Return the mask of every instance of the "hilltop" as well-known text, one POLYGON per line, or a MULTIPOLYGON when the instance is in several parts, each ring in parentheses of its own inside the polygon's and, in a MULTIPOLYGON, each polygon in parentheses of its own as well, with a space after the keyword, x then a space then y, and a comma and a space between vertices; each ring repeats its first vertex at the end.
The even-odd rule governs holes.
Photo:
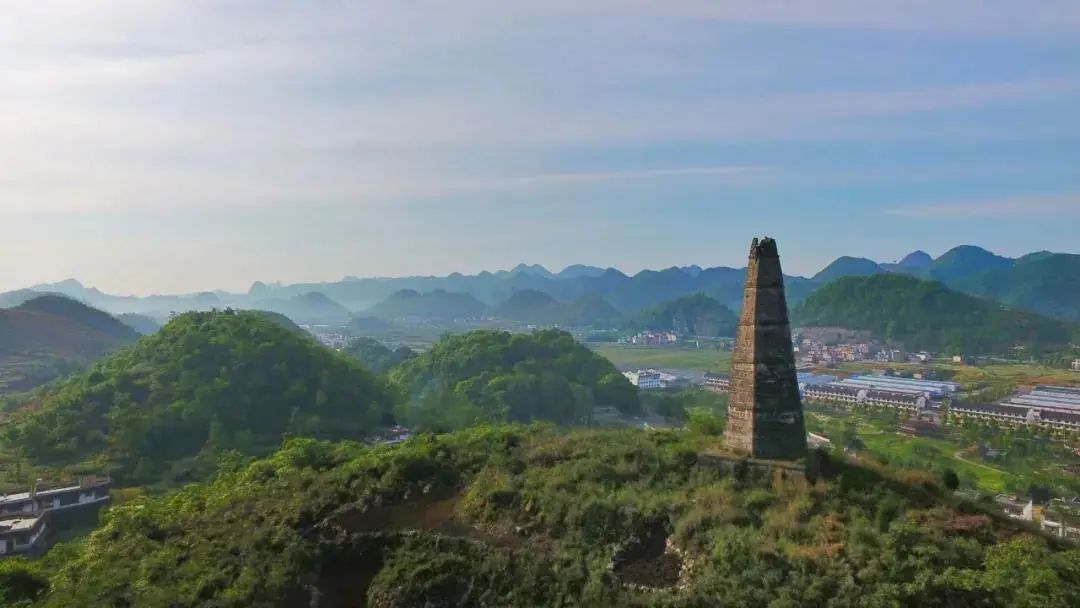
POLYGON ((738 318, 732 310, 717 301, 702 294, 696 294, 678 299, 647 310, 638 316, 637 323, 646 329, 677 332, 681 334, 713 337, 724 336, 734 336, 738 323, 738 318))
POLYGON ((834 281, 813 294, 793 310, 793 323, 805 326, 830 326, 869 331, 890 343, 902 343, 905 347, 966 354, 1010 353, 1019 345, 1030 353, 1064 349, 1080 335, 1080 326, 1050 319, 1037 314, 1009 309, 995 302, 957 292, 940 283, 897 274, 882 274, 866 277, 848 277, 834 281))
POLYGON ((114 354, 38 398, 4 427, 3 442, 25 454, 32 464, 66 464, 99 457, 110 462, 115 475, 127 482, 179 481, 198 477, 215 464, 218 453, 229 449, 251 454, 265 453, 277 446, 284 435, 358 438, 375 431, 388 415, 393 401, 383 384, 348 358, 328 350, 259 313, 225 311, 180 314, 156 334, 142 338, 134 346, 114 354))
POLYGON ((384 373, 416 356, 416 352, 405 345, 392 350, 379 341, 369 337, 361 337, 353 339, 343 351, 346 354, 355 359, 366 369, 378 374, 384 373))
POLYGON ((406 398, 396 417, 411 426, 423 429, 450 430, 482 422, 524 422, 544 420, 562 424, 576 424, 588 419, 595 406, 610 406, 631 414, 641 410, 637 391, 611 363, 575 340, 571 334, 558 330, 542 330, 524 334, 485 330, 444 337, 429 350, 395 368, 389 377, 406 398))
POLYGON ((212 483, 189 486, 173 495, 113 507, 103 528, 55 560, 50 570, 30 571, 26 577, 48 591, 42 605, 52 608, 113 606, 238 607, 369 606, 373 608, 547 606, 647 607, 782 606, 962 606, 1062 608, 1080 603, 1080 549, 1067 549, 950 495, 933 474, 911 472, 895 477, 871 467, 818 458, 818 471, 756 466, 714 454, 715 438, 695 433, 627 431, 576 431, 564 434, 541 428, 483 427, 446 435, 423 435, 398 446, 369 447, 294 439, 268 459, 224 469, 212 483))
POLYGON ((106 313, 62 296, 45 295, 28 299, 14 308, 0 309, 0 393, 29 389, 85 366, 93 360, 122 345, 132 342, 138 338, 138 333, 106 313))
POLYGON ((310 292, 286 298, 273 298, 258 300, 250 308, 282 314, 294 322, 311 325, 328 324, 334 324, 343 325, 351 319, 351 312, 345 307, 319 292, 310 292))
POLYGON ((1021 257, 1012 265, 983 272, 967 277, 957 284, 958 288, 967 292, 988 297, 1014 307, 1034 311, 1052 317, 1080 322, 1080 255, 1044 253, 1021 257))

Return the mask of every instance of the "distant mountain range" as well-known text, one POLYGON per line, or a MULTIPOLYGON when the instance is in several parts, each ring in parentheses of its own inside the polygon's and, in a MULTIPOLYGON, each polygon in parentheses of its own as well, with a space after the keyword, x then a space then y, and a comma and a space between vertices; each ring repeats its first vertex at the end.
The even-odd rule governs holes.
POLYGON ((921 251, 913 252, 896 264, 880 263, 864 258, 840 257, 815 276, 815 280, 826 282, 849 276, 870 276, 888 272, 905 274, 918 278, 941 282, 958 291, 995 300, 1011 307, 1036 312, 1047 316, 1070 321, 1080 321, 1080 255, 1040 251, 1017 258, 1003 257, 976 246, 965 245, 953 248, 936 259, 921 251))
MULTIPOLYGON (((518 292, 540 292, 565 306, 588 297, 593 306, 612 307, 620 316, 630 318, 644 310, 699 292, 736 311, 740 308, 745 268, 684 266, 626 274, 616 269, 575 264, 555 273, 539 265, 520 264, 509 270, 463 275, 368 278, 348 277, 340 281, 286 285, 255 282, 247 293, 209 292, 141 297, 111 295, 70 280, 0 294, 0 306, 13 304, 41 293, 60 293, 115 314, 138 313, 164 320, 172 312, 218 308, 260 309, 281 313, 302 324, 343 324, 356 315, 384 319, 420 316, 436 318, 477 315, 496 310, 518 292)), ((922 251, 915 251, 896 262, 882 262, 844 255, 810 278, 785 276, 789 304, 795 305, 824 285, 842 277, 898 273, 942 282, 954 289, 1065 320, 1080 320, 1080 256, 1040 251, 1013 260, 975 246, 963 245, 934 258, 922 251)))

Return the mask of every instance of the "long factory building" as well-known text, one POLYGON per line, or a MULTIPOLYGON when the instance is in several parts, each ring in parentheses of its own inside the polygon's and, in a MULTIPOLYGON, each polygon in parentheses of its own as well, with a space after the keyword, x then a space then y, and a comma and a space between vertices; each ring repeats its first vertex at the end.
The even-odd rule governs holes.
POLYGON ((1024 424, 1068 432, 1080 432, 1080 387, 1058 386, 1039 386, 1030 391, 1018 393, 998 404, 970 404, 955 402, 950 405, 950 415, 960 420, 967 418, 992 421, 1000 424, 1019 425, 1024 424))
MULTIPOLYGON (((943 397, 952 394, 959 387, 955 383, 877 376, 855 376, 851 378, 840 380, 833 376, 799 373, 798 378, 801 395, 806 401, 838 404, 895 408, 914 411, 936 406, 936 402, 943 397)), ((728 377, 717 374, 705 374, 705 386, 713 391, 726 392, 731 384, 728 377)))

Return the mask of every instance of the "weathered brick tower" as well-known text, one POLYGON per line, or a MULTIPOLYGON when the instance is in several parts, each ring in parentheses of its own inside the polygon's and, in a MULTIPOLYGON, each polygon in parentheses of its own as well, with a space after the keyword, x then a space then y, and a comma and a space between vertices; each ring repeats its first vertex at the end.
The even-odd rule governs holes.
POLYGON ((772 238, 754 239, 751 245, 741 316, 732 363, 730 397, 725 438, 729 446, 742 453, 759 458, 796 459, 806 455, 805 423, 798 385, 782 272, 776 243, 772 238))

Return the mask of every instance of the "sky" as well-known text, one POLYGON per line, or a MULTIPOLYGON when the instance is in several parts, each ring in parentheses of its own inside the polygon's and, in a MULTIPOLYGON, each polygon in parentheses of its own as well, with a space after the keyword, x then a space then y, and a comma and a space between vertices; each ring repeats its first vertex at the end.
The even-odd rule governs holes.
POLYGON ((492 270, 527 261, 556 269, 579 262, 629 271, 678 265, 743 266, 752 236, 777 237, 786 272, 810 276, 840 254, 892 261, 917 248, 937 256, 957 244, 976 244, 1012 257, 1041 249, 1080 253, 1080 3, 1073 0, 829 0, 729 2, 710 0, 453 0, 316 0, 0 0, 0 252, 0 291, 72 277, 110 292, 137 294, 246 289, 254 280, 292 282, 492 270))

